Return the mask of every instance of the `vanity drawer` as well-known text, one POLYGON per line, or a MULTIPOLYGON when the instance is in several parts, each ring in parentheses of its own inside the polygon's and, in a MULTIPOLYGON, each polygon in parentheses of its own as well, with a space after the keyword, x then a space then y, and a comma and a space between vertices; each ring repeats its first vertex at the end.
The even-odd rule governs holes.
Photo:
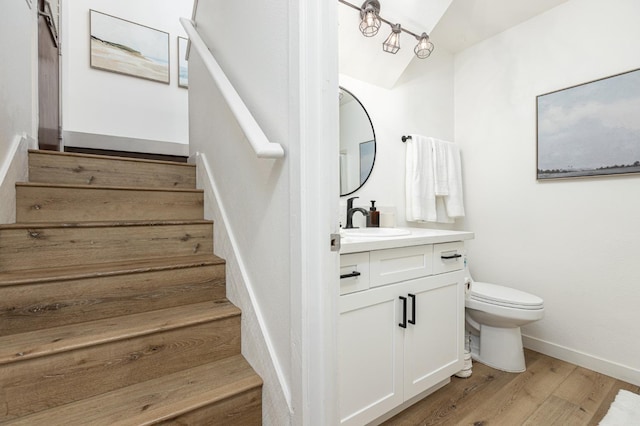
POLYGON ((370 286, 375 287, 430 275, 432 274, 432 269, 433 245, 419 245, 392 249, 378 250, 370 252, 370 286))
POLYGON ((434 244, 433 258, 434 274, 439 274, 463 269, 464 265, 464 242, 461 241, 457 242, 434 244))
POLYGON ((369 252, 362 252, 360 253, 345 254, 340 256, 340 273, 341 277, 340 282, 340 295, 347 294, 369 289, 370 283, 369 252))

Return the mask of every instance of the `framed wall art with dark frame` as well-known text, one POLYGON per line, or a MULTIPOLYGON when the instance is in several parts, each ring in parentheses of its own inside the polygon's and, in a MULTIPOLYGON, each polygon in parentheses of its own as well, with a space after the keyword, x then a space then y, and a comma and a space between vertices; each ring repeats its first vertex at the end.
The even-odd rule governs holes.
POLYGON ((152 28, 90 9, 90 67, 168 84, 170 83, 169 60, 169 33, 152 28))
POLYGON ((600 79, 537 96, 537 180, 640 173, 640 68, 600 79))

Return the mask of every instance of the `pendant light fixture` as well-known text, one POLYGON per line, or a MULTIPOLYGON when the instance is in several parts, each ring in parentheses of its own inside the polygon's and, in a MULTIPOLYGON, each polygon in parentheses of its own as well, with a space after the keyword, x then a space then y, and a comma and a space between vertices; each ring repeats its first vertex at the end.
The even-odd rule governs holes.
POLYGON ((420 37, 420 38, 418 43, 414 49, 414 52, 418 58, 423 59, 428 58, 431 54, 435 46, 429 41, 429 37, 424 31, 420 37))
POLYGON ((419 36, 412 32, 401 27, 400 23, 393 23, 380 16, 380 2, 377 0, 365 0, 361 7, 352 4, 345 0, 337 0, 341 3, 354 9, 359 11, 361 19, 359 27, 362 34, 366 37, 372 37, 378 34, 382 21, 391 27, 391 33, 383 43, 383 51, 394 54, 398 52, 400 48, 400 33, 404 32, 414 37, 418 42, 414 49, 415 54, 419 59, 424 59, 430 56, 434 49, 434 45, 429 41, 429 37, 425 31, 419 36))
POLYGON ((372 37, 376 35, 381 25, 380 17, 378 16, 380 8, 379 2, 377 0, 373 0, 364 4, 361 10, 361 22, 359 27, 362 34, 366 37, 372 37))
POLYGON ((400 24, 392 25, 392 32, 388 37, 383 43, 383 50, 390 53, 394 54, 398 52, 400 48, 400 38, 401 28, 400 24))

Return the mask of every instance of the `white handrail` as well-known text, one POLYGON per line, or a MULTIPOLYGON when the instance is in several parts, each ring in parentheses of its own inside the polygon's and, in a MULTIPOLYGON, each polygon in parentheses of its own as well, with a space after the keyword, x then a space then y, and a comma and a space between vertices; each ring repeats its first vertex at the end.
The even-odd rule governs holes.
POLYGON ((189 37, 191 44, 198 52, 210 74, 234 115, 237 121, 254 150, 259 158, 280 158, 284 157, 284 150, 280 144, 270 142, 266 136, 217 62, 196 30, 195 25, 193 21, 185 18, 180 18, 181 23, 185 29, 189 37))

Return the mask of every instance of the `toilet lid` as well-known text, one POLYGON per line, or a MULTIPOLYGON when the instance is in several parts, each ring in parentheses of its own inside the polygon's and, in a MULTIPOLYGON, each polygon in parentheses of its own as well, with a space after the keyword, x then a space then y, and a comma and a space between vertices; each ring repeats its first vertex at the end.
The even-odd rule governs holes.
POLYGON ((511 307, 530 310, 543 308, 543 301, 540 297, 515 289, 498 285, 474 281, 471 286, 471 298, 478 301, 500 306, 511 307))

